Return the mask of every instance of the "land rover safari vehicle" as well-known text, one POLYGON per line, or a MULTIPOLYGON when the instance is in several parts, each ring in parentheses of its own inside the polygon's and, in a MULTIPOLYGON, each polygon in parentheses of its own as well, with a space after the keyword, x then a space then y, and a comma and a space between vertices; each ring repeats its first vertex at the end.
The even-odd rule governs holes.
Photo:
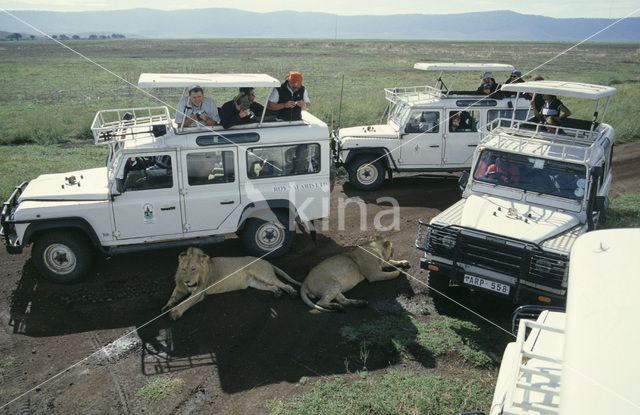
POLYGON ((437 291, 443 291, 451 282, 509 297, 516 303, 563 305, 566 298, 570 249, 578 236, 595 228, 597 222, 608 206, 607 195, 612 181, 611 162, 614 140, 614 129, 603 121, 610 97, 616 92, 615 88, 590 84, 554 81, 539 81, 505 85, 503 89, 519 93, 532 93, 591 99, 597 102, 593 120, 565 119, 562 126, 545 125, 532 121, 521 121, 514 118, 498 118, 482 129, 482 138, 475 152, 471 175, 463 173, 460 180, 464 188, 461 200, 432 219, 429 224, 420 221, 416 246, 425 251, 420 267, 429 270, 429 285, 437 291), (601 98, 606 100, 604 111, 598 119, 601 98))
POLYGON ((637 414, 640 406, 639 393, 640 360, 637 356, 640 333, 637 329, 637 294, 640 290, 638 271, 640 264, 637 248, 640 244, 640 228, 601 230, 582 235, 576 241, 571 252, 569 287, 566 312, 556 311, 543 311, 536 320, 520 320, 516 341, 508 344, 504 352, 489 415, 528 414, 565 414, 570 415, 637 414))
MULTIPOLYGON (((27 244, 33 244, 32 255, 36 266, 43 276, 58 282, 72 282, 82 277, 90 265, 92 246, 109 255, 149 249, 212 243, 225 239, 220 235, 237 232, 249 252, 257 256, 275 257, 285 254, 292 245, 295 234, 294 220, 303 224, 328 216, 330 193, 330 139, 327 125, 306 111, 302 111, 302 120, 290 122, 279 121, 267 122, 264 117, 251 124, 238 125, 226 130, 220 126, 178 128, 171 118, 167 106, 98 111, 93 121, 92 128, 96 144, 108 146, 109 156, 105 167, 59 174, 47 174, 18 185, 2 208, 2 234, 9 253, 20 253, 27 244)), ((281 83, 269 75, 255 74, 140 74, 139 86, 143 88, 174 88, 197 84, 204 88, 237 88, 230 93, 236 95, 238 87, 277 87, 281 83)))
MULTIPOLYGON (((513 71, 513 66, 500 64, 439 63, 415 63, 414 68, 422 70, 439 72, 435 87, 427 86, 385 88, 385 97, 389 101, 386 112, 388 124, 343 128, 334 133, 333 149, 335 166, 343 166, 348 170, 350 183, 360 190, 372 190, 381 186, 387 173, 391 179, 393 172, 461 171, 470 169, 473 153, 479 139, 479 127, 496 118, 511 118, 516 101, 515 94, 505 94, 499 91, 489 96, 473 91, 453 90, 458 72, 477 71, 479 80, 483 72, 513 71), (453 77, 448 87, 442 79, 444 72, 453 77), (457 128, 452 124, 457 113, 460 122, 457 128)), ((516 115, 516 119, 524 119, 527 112, 524 98, 520 98, 520 109, 516 115)))

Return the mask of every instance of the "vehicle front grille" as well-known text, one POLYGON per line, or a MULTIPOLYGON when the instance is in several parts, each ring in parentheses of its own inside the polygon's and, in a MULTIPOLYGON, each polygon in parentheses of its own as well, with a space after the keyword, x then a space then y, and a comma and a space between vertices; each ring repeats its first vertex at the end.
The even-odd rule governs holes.
POLYGON ((555 288, 561 288, 568 264, 568 258, 541 252, 537 245, 476 232, 465 232, 463 228, 453 227, 440 227, 420 222, 416 244, 418 248, 439 257, 450 259, 453 263, 463 263, 512 277, 555 288))

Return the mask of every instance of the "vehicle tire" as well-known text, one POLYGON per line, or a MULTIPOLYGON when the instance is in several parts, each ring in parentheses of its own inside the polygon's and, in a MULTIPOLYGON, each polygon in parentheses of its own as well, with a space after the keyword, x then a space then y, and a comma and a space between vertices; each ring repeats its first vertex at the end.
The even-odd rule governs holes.
POLYGON ((241 235, 241 239, 245 247, 252 255, 263 258, 277 258, 284 255, 290 250, 295 238, 295 228, 288 230, 289 222, 289 218, 288 213, 281 211, 275 212, 277 222, 269 221, 258 218, 251 218, 247 220, 245 227, 241 235))
POLYGON ((385 170, 382 161, 376 156, 359 156, 348 165, 349 179, 351 185, 360 190, 374 190, 380 187, 385 177, 385 170))
POLYGON ((92 247, 88 239, 78 232, 73 230, 54 230, 41 235, 34 243, 32 251, 32 257, 36 267, 42 276, 48 280, 56 283, 67 284, 78 282, 84 278, 92 263, 93 257, 92 247))
POLYGON ((427 278, 427 282, 429 286, 430 290, 430 294, 433 299, 434 295, 440 297, 441 297, 440 293, 445 294, 449 286, 449 277, 439 272, 433 271, 430 270, 427 278))

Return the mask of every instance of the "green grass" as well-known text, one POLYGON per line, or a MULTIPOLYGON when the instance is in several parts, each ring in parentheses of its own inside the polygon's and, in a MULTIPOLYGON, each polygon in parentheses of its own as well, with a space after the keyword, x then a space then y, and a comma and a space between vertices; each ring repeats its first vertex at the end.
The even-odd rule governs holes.
MULTIPOLYGON (((88 138, 87 129, 96 111, 103 109, 166 104, 174 107, 182 92, 178 90, 149 90, 160 102, 133 88, 141 72, 185 72, 189 73, 262 72, 280 78, 291 69, 301 70, 312 101, 312 112, 329 124, 337 123, 339 117, 342 127, 378 123, 386 104, 383 87, 434 84, 434 74, 411 69, 416 61, 463 61, 512 63, 525 73, 569 48, 571 43, 534 42, 372 41, 222 40, 162 40, 76 41, 71 47, 118 75, 120 79, 54 43, 46 41, 4 43, 0 65, 0 119, 4 121, 0 136, 0 143, 34 142, 43 144, 77 138, 88 138), (343 75, 344 79, 342 112, 339 116, 340 98, 343 75)), ((549 79, 570 80, 614 85, 618 90, 608 111, 607 119, 616 129, 618 143, 640 139, 640 126, 628 112, 635 112, 640 98, 640 74, 637 44, 614 44, 588 43, 579 46, 529 75, 540 74, 549 79)), ((566 104, 578 116, 591 118, 592 104, 567 99, 566 104)), ((235 91, 227 90, 206 91, 220 105, 233 97, 235 91)), ((460 76, 460 84, 475 89, 479 81, 477 73, 460 76)), ((265 100, 268 90, 257 90, 259 100, 265 100)), ((500 83, 507 74, 496 74, 500 83)))
POLYGON ((149 382, 136 393, 136 396, 141 397, 150 402, 156 402, 161 400, 178 392, 182 387, 185 382, 181 379, 176 379, 169 377, 165 377, 163 378, 157 378, 149 382))
POLYGON ((599 228, 617 228, 640 227, 640 193, 633 193, 631 194, 625 194, 613 199, 610 203, 609 209, 604 221, 599 226, 599 228))
POLYGON ((107 153, 106 147, 82 144, 73 145, 42 145, 8 146, 0 148, 0 163, 2 174, 0 174, 0 198, 3 202, 8 198, 15 186, 26 180, 30 180, 41 174, 50 173, 59 173, 101 166, 105 164, 107 153))
POLYGON ((435 415, 452 414, 467 410, 489 409, 493 392, 493 380, 475 372, 464 379, 450 379, 438 376, 421 376, 407 371, 393 371, 383 375, 371 375, 350 380, 339 377, 318 381, 310 392, 291 400, 275 400, 270 403, 271 415, 313 415, 329 415, 338 414, 345 415, 368 414, 384 415, 403 414, 431 414, 435 415))
POLYGON ((418 320, 415 316, 394 316, 383 317, 371 323, 366 323, 356 326, 346 326, 341 329, 341 334, 347 343, 353 344, 355 348, 359 348, 360 361, 366 366, 366 362, 362 357, 364 351, 368 357, 380 350, 396 352, 404 356, 418 358, 427 356, 432 357, 438 357, 448 355, 466 362, 479 368, 496 366, 499 361, 502 350, 492 351, 492 347, 483 338, 480 327, 469 321, 465 321, 442 315, 437 319, 430 319, 426 322, 418 320))

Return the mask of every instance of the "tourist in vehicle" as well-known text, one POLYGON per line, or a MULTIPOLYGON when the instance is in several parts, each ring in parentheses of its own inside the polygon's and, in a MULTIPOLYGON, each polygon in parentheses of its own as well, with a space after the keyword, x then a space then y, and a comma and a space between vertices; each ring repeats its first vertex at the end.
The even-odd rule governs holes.
MULTIPOLYGON (((510 75, 510 76, 504 83, 504 85, 508 84, 519 83, 523 83, 522 74, 520 70, 514 69, 510 75)), ((502 93, 506 96, 514 96, 517 94, 514 92, 504 92, 502 93)), ((530 96, 529 99, 531 99, 530 96)))
POLYGON ((547 124, 560 125, 562 124, 562 121, 571 115, 571 111, 554 95, 547 94, 543 94, 544 103, 542 107, 541 113, 543 118, 547 124))
POLYGON ((515 83, 522 83, 525 81, 522 79, 522 75, 521 71, 517 70, 513 70, 510 76, 505 82, 504 84, 515 83))
POLYGON ((485 72, 482 77, 482 82, 477 91, 479 93, 487 95, 493 94, 498 89, 498 85, 495 80, 493 74, 490 72, 485 72))
POLYGON ((503 160, 503 157, 499 156, 492 160, 485 173, 485 177, 498 183, 511 184, 519 184, 520 180, 520 175, 519 168, 515 165, 503 160))
POLYGON ((248 99, 250 104, 249 111, 257 117, 261 116, 264 109, 263 105, 255 101, 255 89, 250 87, 239 88, 239 93, 246 96, 248 99))
POLYGON ((217 108, 215 103, 212 99, 204 97, 203 89, 196 85, 189 88, 189 95, 181 99, 178 104, 175 117, 175 121, 180 127, 195 126, 209 126, 217 124, 220 120, 217 108))
POLYGON ((238 94, 234 99, 225 103, 220 109, 220 113, 221 123, 225 129, 227 129, 235 125, 248 123, 257 122, 255 115, 250 114, 250 103, 248 97, 242 94, 238 94))
POLYGON ((453 116, 451 116, 449 128, 450 132, 455 132, 459 131, 460 127, 460 112, 456 112, 453 116))
MULTIPOLYGON (((542 115, 541 111, 544 104, 544 99, 541 94, 537 94, 525 94, 526 98, 530 99, 532 108, 535 116, 538 121, 542 121, 542 115)), ((541 76, 537 75, 532 78, 532 81, 540 81, 545 79, 541 76)))
POLYGON ((291 71, 285 78, 285 82, 279 87, 274 89, 269 97, 267 107, 269 109, 277 112, 277 118, 286 121, 301 120, 301 109, 309 110, 310 102, 306 89, 302 84, 303 77, 299 72, 291 71))

